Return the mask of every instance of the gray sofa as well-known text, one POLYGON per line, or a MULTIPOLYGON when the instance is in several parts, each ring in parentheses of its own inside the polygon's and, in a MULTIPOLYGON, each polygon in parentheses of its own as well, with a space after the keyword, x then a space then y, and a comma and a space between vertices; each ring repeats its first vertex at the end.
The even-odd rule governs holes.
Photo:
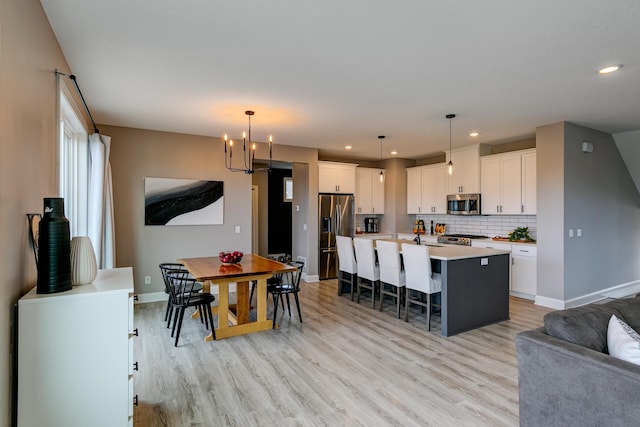
POLYGON ((636 330, 640 331, 640 297, 617 300, 603 304, 592 304, 580 307, 548 313, 544 319, 544 327, 520 333, 515 338, 518 363, 520 427, 537 426, 640 426, 640 366, 609 356, 607 350, 607 330, 610 317, 615 314, 636 330))

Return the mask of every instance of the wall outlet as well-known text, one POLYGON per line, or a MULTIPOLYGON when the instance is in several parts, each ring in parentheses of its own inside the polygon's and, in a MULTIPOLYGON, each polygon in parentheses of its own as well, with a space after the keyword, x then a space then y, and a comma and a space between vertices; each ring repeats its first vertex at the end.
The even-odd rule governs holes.
POLYGON ((235 233, 238 234, 240 233, 240 227, 241 226, 237 225, 235 227, 235 233))
POLYGON ((144 279, 144 283, 147 285, 151 284, 151 276, 145 276, 144 279))

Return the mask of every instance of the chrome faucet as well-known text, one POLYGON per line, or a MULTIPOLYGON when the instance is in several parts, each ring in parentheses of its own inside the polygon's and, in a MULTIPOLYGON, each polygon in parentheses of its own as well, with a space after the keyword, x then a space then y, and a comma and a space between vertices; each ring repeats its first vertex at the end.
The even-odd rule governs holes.
POLYGON ((417 233, 415 238, 412 240, 418 245, 422 244, 421 243, 420 235, 421 234, 417 233))

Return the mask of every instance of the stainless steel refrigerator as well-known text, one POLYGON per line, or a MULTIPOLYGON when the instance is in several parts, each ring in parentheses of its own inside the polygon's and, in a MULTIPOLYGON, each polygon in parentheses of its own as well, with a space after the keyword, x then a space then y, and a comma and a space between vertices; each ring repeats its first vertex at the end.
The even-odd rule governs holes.
POLYGON ((319 194, 319 275, 320 279, 327 279, 337 277, 337 264, 338 260, 336 238, 339 235, 353 237, 355 230, 355 207, 353 195, 337 194, 319 194))

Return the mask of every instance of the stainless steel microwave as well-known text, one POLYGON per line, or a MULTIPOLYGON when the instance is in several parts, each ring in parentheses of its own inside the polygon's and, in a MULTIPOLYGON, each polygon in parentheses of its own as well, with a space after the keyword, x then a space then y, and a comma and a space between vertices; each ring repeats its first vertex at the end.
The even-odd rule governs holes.
POLYGON ((477 192, 472 194, 453 194, 447 196, 447 214, 458 215, 480 215, 481 211, 480 208, 481 196, 477 192))

